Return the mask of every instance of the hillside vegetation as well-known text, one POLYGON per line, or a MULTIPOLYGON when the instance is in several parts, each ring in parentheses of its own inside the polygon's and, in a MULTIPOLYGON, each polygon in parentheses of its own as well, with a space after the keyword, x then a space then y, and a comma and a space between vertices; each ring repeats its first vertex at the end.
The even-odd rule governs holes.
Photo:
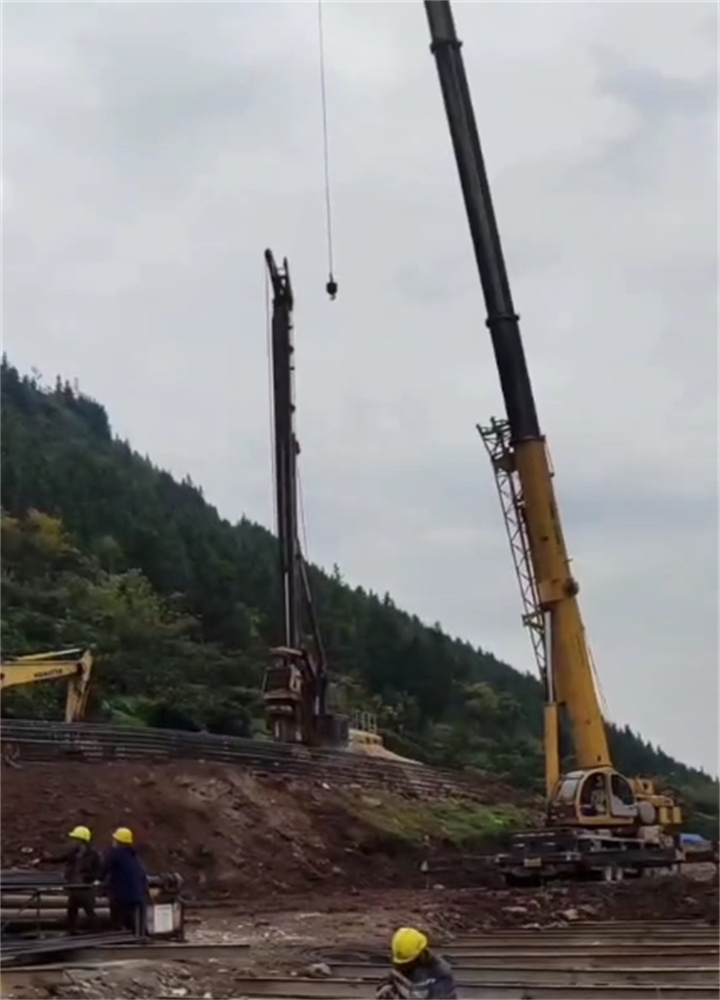
MULTIPOLYGON (((105 408, 59 380, 51 390, 2 361, 2 641, 5 652, 18 653, 90 644, 96 648, 95 716, 121 722, 248 735, 264 733, 260 687, 268 649, 280 636, 276 543, 270 531, 244 519, 235 526, 222 519, 188 478, 179 483, 113 436, 105 408)), ((340 677, 341 707, 373 710, 390 748, 433 764, 484 769, 525 788, 541 787, 541 685, 482 650, 452 638, 396 607, 390 595, 380 596, 345 583, 336 567, 331 575, 311 566, 310 575, 330 665, 340 677)), ((684 795, 694 827, 708 830, 717 824, 718 783, 668 756, 627 729, 610 728, 610 738, 617 765, 626 773, 659 776, 684 795)), ((14 693, 2 701, 5 715, 47 715, 58 712, 59 692, 52 685, 14 693)))

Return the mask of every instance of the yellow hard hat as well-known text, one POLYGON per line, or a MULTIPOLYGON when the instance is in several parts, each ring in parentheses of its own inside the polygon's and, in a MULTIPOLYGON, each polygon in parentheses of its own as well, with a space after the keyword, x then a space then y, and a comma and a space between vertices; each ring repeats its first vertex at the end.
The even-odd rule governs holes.
POLYGON ((133 833, 128 827, 120 827, 115 830, 113 834, 113 838, 116 842, 128 845, 133 845, 133 833))
POLYGON ((88 842, 91 840, 91 831, 85 826, 80 825, 71 830, 68 836, 72 839, 76 839, 81 841, 88 842))
POLYGON ((394 933, 391 944, 392 960, 395 965, 406 965, 416 960, 428 946, 428 940, 425 934, 414 928, 404 927, 399 929, 394 933))

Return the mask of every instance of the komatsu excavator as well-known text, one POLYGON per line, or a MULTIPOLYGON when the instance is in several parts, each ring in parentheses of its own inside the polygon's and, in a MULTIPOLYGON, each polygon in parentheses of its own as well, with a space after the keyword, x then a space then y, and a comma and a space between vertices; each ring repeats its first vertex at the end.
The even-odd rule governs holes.
POLYGON ((82 721, 86 712, 93 662, 92 654, 88 649, 75 648, 60 651, 4 658, 0 666, 0 690, 4 691, 11 687, 67 677, 67 691, 65 713, 65 722, 70 723, 82 721))
POLYGON ((491 458, 524 604, 524 621, 529 629, 545 692, 544 733, 547 828, 517 835, 510 852, 497 859, 508 881, 563 877, 616 877, 671 863, 675 856, 673 837, 681 821, 680 809, 671 797, 658 794, 649 780, 623 777, 613 766, 586 636, 553 486, 553 471, 539 421, 496 221, 466 74, 449 0, 424 0, 439 78, 485 303, 489 328, 507 416, 479 430, 491 458), (561 731, 571 734, 575 763, 571 770, 561 774, 561 731))
POLYGON ((293 294, 287 261, 279 268, 270 250, 266 250, 265 258, 272 290, 272 318, 271 323, 276 511, 279 548, 282 613, 282 643, 270 651, 275 661, 266 669, 263 687, 266 713, 273 738, 279 741, 314 746, 340 746, 348 744, 348 717, 335 714, 328 709, 329 679, 325 653, 315 612, 306 566, 300 546, 298 528, 297 461, 300 449, 295 430, 294 373, 292 332, 293 294), (310 643, 305 642, 303 624, 308 625, 310 643))

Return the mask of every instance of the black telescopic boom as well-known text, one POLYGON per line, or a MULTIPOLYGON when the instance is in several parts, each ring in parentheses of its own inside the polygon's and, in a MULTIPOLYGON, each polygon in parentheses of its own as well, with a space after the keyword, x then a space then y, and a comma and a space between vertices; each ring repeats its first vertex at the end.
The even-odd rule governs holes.
POLYGON ((431 50, 435 58, 450 130, 487 311, 487 325, 490 331, 513 442, 540 438, 540 429, 516 313, 513 304, 468 84, 449 0, 424 0, 432 41, 431 50))
POLYGON ((283 644, 296 650, 300 645, 297 508, 297 458, 298 446, 294 428, 294 415, 292 322, 293 296, 287 261, 278 269, 270 250, 266 250, 265 257, 273 292, 272 327, 272 367, 274 419, 275 475, 277 525, 279 543, 283 617, 283 644))

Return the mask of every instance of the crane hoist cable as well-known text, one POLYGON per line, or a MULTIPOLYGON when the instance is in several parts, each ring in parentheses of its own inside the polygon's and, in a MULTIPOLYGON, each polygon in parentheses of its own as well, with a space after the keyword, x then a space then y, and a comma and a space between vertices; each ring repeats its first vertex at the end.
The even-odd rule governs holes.
POLYGON ((325 66, 325 55, 322 0, 318 0, 317 6, 318 16, 318 33, 320 76, 320 88, 322 119, 322 133, 324 173, 325 214, 328 261, 328 280, 326 286, 326 290, 332 302, 336 297, 338 286, 334 277, 333 254, 333 244, 330 173, 329 164, 329 139, 327 105, 327 96, 325 66))
POLYGON ((301 551, 306 563, 309 561, 308 537, 304 497, 301 474, 299 466, 297 470, 298 494, 298 506, 300 518, 301 544, 301 551))

